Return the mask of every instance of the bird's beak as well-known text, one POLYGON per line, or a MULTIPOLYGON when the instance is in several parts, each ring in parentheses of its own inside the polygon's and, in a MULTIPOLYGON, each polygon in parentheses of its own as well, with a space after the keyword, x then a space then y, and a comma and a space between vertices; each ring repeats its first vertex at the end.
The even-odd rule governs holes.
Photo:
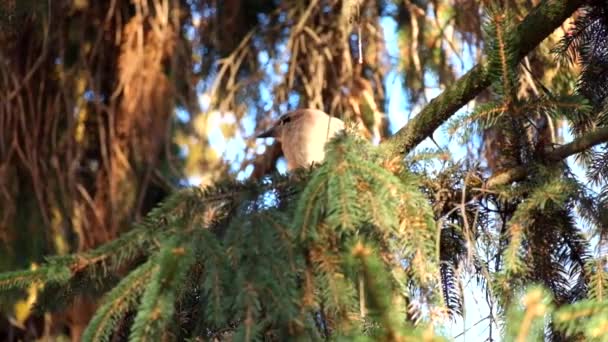
POLYGON ((271 138, 275 137, 276 127, 277 126, 273 126, 268 129, 257 135, 256 138, 271 138))

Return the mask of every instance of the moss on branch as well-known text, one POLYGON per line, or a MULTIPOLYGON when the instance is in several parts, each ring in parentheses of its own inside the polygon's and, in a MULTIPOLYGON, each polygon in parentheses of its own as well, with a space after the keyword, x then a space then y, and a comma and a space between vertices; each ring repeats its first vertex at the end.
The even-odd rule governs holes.
MULTIPOLYGON (((489 72, 486 60, 474 67, 451 86, 433 100, 415 117, 383 144, 394 155, 408 153, 425 139, 431 136, 438 127, 450 118, 453 114, 496 80, 489 72)), ((585 0, 546 0, 533 9, 517 28, 516 37, 519 44, 518 49, 519 53, 518 60, 522 59, 568 18, 577 9, 584 4, 585 0)))

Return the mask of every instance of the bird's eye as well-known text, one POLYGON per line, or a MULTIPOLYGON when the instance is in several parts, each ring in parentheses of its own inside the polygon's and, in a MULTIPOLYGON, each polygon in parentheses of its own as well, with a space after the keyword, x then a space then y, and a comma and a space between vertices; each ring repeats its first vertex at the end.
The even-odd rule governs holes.
POLYGON ((283 125, 291 121, 291 116, 286 116, 280 119, 280 124, 283 125))

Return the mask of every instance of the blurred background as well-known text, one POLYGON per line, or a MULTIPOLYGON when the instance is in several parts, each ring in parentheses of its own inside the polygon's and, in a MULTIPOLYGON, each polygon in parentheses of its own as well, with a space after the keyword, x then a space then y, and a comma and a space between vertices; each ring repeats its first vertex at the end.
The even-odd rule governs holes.
MULTIPOLYGON (((285 170, 279 147, 272 139, 256 140, 252 137, 286 111, 303 107, 319 108, 346 121, 363 122, 368 139, 379 142, 400 128, 446 86, 470 69, 483 55, 482 13, 488 0, 403 0, 399 1, 325 0, 103 0, 4 0, 0 2, 0 271, 36 267, 46 255, 71 253, 93 248, 118 236, 176 188, 188 185, 207 186, 224 177, 243 179, 285 170)), ((4 317, 0 317, 0 338, 58 336, 68 331, 76 340, 96 306, 93 300, 79 297, 68 311, 42 317, 30 315, 38 291, 35 285, 18 303, 3 304, 4 317)), ((558 66, 548 51, 564 32, 559 30, 525 60, 531 77, 522 77, 520 97, 534 91, 533 77, 549 84, 557 91, 573 88, 577 70, 555 72, 558 66)), ((468 145, 452 145, 444 129, 422 145, 447 147, 459 158, 480 158, 485 165, 492 156, 492 131, 476 138, 468 145)), ((521 19, 539 0, 502 0, 512 6, 521 19)), ((474 102, 483 102, 489 94, 483 94, 474 102)))

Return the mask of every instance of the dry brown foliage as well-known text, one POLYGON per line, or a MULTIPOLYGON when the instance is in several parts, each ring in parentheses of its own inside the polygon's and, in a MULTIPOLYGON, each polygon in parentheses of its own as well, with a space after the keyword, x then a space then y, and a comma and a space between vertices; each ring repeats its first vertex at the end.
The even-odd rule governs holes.
MULTIPOLYGON (((43 247, 35 253, 51 254, 91 248, 116 237, 149 203, 149 191, 157 192, 166 185, 158 179, 160 160, 169 158, 165 155, 172 109, 175 103, 175 80, 167 75, 184 73, 175 68, 182 40, 176 33, 180 30, 179 2, 170 0, 138 1, 60 1, 38 2, 41 7, 21 9, 17 6, 29 6, 29 2, 0 4, 1 10, 14 16, 13 22, 2 22, 5 29, 0 36, 0 140, 0 248, 21 262, 31 257, 19 250, 18 240, 38 240, 43 247)), ((92 304, 79 297, 82 302, 65 315, 75 338, 87 322, 92 304)))

